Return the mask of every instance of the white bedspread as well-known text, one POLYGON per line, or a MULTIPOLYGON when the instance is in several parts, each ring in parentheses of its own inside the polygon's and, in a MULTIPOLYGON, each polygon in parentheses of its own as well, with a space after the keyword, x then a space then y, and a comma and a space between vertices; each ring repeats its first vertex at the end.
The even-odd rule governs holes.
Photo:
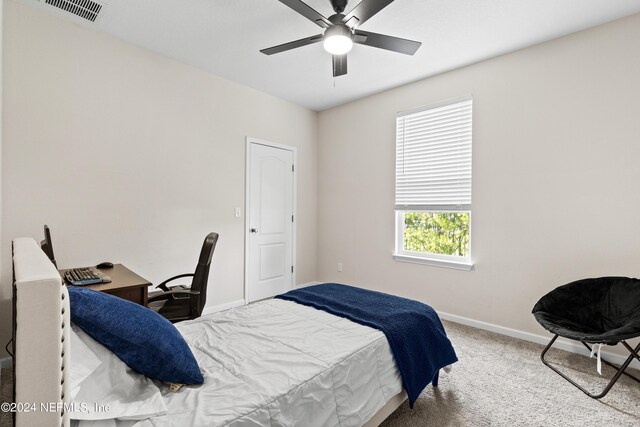
MULTIPOLYGON (((175 393, 162 386, 161 390, 168 413, 136 422, 122 421, 116 425, 143 427, 226 426, 359 426, 365 423, 392 397, 402 391, 401 379, 385 336, 382 332, 318 310, 291 302, 275 299, 245 306, 176 325, 191 348, 203 372, 205 383, 200 386, 183 387, 175 393)), ((82 422, 81 426, 117 424, 102 422, 97 424, 82 422)))

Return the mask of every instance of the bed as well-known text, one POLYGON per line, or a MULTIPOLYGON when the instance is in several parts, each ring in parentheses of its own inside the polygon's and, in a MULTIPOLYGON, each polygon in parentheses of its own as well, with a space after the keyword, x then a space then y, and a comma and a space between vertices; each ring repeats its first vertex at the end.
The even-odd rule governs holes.
POLYGON ((175 325, 198 363, 205 382, 200 385, 176 386, 153 380, 132 370, 111 352, 69 321, 69 291, 61 284, 60 276, 32 238, 14 239, 14 269, 16 402, 44 402, 50 404, 44 409, 16 413, 16 426, 131 426, 142 427, 220 425, 304 425, 374 426, 379 424, 407 398, 392 349, 384 333, 377 329, 287 299, 273 299, 206 316, 175 325))

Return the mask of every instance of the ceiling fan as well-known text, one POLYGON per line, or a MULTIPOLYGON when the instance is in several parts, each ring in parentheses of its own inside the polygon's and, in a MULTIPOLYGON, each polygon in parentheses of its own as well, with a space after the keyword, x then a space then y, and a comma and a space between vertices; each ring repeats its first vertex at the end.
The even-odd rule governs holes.
POLYGON ((355 43, 392 51, 409 55, 413 55, 421 45, 420 42, 359 30, 358 27, 395 0, 363 0, 344 16, 343 12, 349 0, 330 0, 335 13, 328 19, 300 0, 278 0, 284 4, 319 26, 325 29, 324 33, 260 50, 263 54, 271 55, 322 41, 325 50, 332 54, 333 76, 335 77, 347 74, 347 54, 355 43))

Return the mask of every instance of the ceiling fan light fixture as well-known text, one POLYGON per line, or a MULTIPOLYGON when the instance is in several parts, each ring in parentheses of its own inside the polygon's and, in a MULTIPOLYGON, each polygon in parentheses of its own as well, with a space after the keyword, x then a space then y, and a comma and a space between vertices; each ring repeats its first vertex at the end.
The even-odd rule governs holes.
POLYGON ((334 55, 341 55, 345 54, 351 50, 353 46, 352 34, 349 28, 344 25, 335 25, 325 30, 323 45, 326 51, 334 55))

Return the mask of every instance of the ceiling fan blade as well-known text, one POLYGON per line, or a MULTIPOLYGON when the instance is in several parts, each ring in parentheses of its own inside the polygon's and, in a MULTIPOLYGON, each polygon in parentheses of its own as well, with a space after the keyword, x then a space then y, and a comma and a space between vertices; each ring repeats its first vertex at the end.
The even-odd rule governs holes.
POLYGON ((409 55, 413 55, 423 43, 419 42, 386 35, 363 31, 355 30, 353 41, 356 43, 409 55))
POLYGON ((260 50, 260 52, 267 55, 271 55, 293 49, 312 44, 322 41, 323 35, 319 34, 314 36, 297 40, 268 48, 260 50))
POLYGON ((359 4, 354 7, 341 21, 346 24, 351 28, 355 28, 361 25, 395 0, 362 0, 359 4))
POLYGON ((332 59, 333 77, 336 77, 347 74, 347 54, 341 55, 332 55, 332 59))
POLYGON ((332 26, 331 22, 326 18, 308 5, 300 0, 279 0, 280 2, 289 7, 306 18, 323 28, 327 28, 332 26))

